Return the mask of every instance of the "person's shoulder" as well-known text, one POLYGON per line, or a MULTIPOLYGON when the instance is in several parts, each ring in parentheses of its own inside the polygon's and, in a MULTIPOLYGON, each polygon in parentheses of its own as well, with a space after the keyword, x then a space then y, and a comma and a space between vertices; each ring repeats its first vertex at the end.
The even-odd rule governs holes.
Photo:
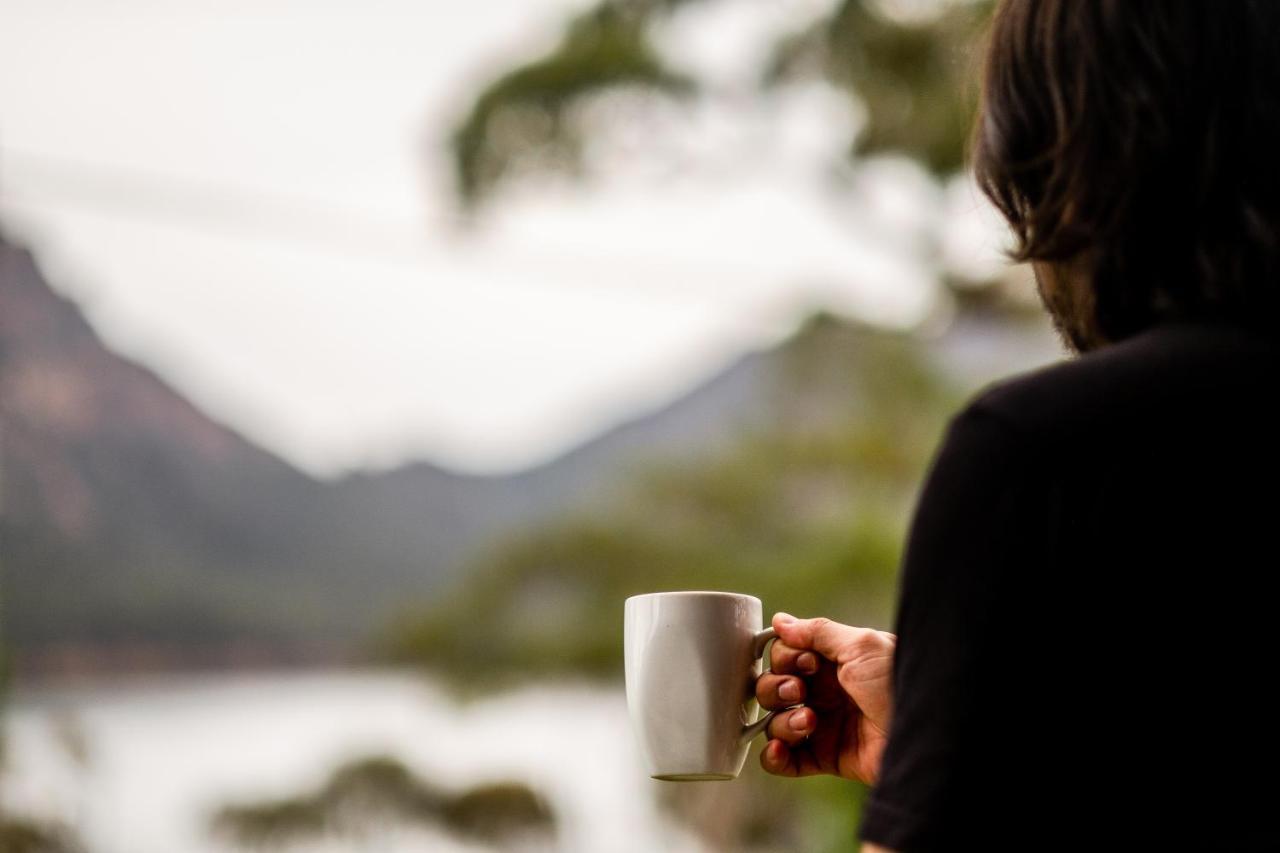
POLYGON ((1259 334, 1229 326, 1201 323, 1179 322, 1160 325, 1094 351, 991 382, 975 393, 959 416, 970 419, 997 420, 1019 431, 1074 430, 1101 418, 1114 422, 1127 416, 1136 417, 1189 401, 1197 396, 1238 394, 1273 380, 1276 372, 1276 341, 1259 334))

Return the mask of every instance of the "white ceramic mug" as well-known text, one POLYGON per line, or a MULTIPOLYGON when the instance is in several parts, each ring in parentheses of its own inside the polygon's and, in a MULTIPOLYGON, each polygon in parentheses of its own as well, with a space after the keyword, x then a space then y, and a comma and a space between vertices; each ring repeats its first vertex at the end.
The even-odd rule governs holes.
POLYGON ((639 595, 626 599, 624 633, 626 691, 630 717, 651 776, 661 780, 724 780, 736 778, 744 763, 750 741, 767 728, 772 712, 755 721, 754 687, 766 643, 775 636, 772 628, 762 630, 762 601, 746 594, 708 591, 679 591, 639 595))

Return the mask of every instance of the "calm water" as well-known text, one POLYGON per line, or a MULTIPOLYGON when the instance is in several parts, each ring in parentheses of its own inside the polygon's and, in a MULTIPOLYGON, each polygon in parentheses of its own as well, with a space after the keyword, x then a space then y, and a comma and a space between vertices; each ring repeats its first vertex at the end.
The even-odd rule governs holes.
MULTIPOLYGON (((560 818, 557 851, 696 851, 702 848, 687 834, 666 822, 654 808, 655 783, 646 778, 634 749, 622 692, 575 686, 525 689, 462 705, 420 678, 398 673, 332 672, 328 673, 203 676, 21 692, 13 697, 6 724, 6 765, 0 780, 0 797, 16 813, 56 818, 76 827, 94 853, 223 853, 237 849, 207 833, 208 816, 224 803, 296 795, 317 786, 339 763, 372 755, 391 755, 436 784, 461 786, 502 778, 522 780, 548 797, 560 818)), ((305 850, 486 850, 422 830, 405 830, 363 840, 300 845, 305 850)))

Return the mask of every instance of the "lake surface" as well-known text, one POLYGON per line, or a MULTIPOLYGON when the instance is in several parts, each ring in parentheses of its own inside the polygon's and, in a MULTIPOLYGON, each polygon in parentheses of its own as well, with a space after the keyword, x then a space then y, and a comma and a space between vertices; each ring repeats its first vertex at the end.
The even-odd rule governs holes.
MULTIPOLYGON (((559 819, 555 851, 703 851, 697 840, 665 819, 654 806, 657 783, 647 779, 634 746, 622 691, 572 685, 527 688, 463 704, 421 677, 395 672, 343 671, 150 678, 87 686, 17 690, 5 718, 5 766, 0 777, 0 800, 16 814, 57 819, 75 828, 93 853, 226 853, 240 849, 208 833, 208 817, 224 804, 299 795, 318 786, 338 764, 375 755, 394 756, 416 773, 441 786, 464 786, 506 778, 526 782, 549 800, 559 819)), ((462 842, 431 830, 391 828, 375 837, 297 845, 299 850, 468 851, 492 849, 462 842)))

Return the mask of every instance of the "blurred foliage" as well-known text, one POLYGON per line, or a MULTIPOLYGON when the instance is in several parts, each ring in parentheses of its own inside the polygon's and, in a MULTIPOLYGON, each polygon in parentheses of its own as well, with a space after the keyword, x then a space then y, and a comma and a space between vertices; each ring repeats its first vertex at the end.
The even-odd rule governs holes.
MULTIPOLYGON (((796 32, 781 33, 758 77, 762 90, 792 79, 814 77, 829 81, 865 110, 866 123, 856 140, 850 140, 850 155, 898 152, 919 160, 939 176, 960 169, 976 103, 974 58, 981 30, 991 11, 991 0, 940 0, 935 14, 912 19, 886 14, 882 5, 868 0, 843 0, 834 11, 796 32)), ((527 168, 578 171, 582 141, 594 130, 571 116, 575 103, 626 85, 661 96, 710 95, 695 77, 663 62, 651 42, 653 26, 677 8, 709 0, 604 0, 568 21, 561 43, 547 54, 502 73, 480 91, 451 139, 459 197, 465 206, 475 205, 503 180, 527 168)))
MULTIPOLYGON (((628 595, 667 589, 727 589, 759 595, 768 613, 778 609, 886 628, 891 624, 900 554, 915 495, 948 416, 963 400, 925 363, 920 342, 908 336, 843 326, 819 317, 786 346, 772 389, 767 427, 744 429, 734 442, 706 458, 655 460, 634 470, 629 498, 622 506, 581 514, 493 543, 451 594, 407 614, 389 631, 387 655, 429 668, 471 691, 511 678, 535 678, 549 673, 617 677, 621 667, 621 604, 628 595)), ((961 170, 977 101, 977 47, 993 3, 985 0, 939 0, 933 14, 911 18, 889 14, 890 5, 872 0, 844 0, 797 31, 779 33, 757 76, 760 91, 807 79, 825 80, 849 98, 866 119, 849 145, 849 157, 900 152, 943 178, 961 170)), ((674 57, 661 64, 651 40, 657 25, 681 3, 603 0, 570 22, 560 46, 546 56, 506 72, 480 92, 453 140, 460 199, 471 207, 521 172, 553 169, 580 176, 583 143, 599 130, 573 111, 578 104, 626 85, 659 97, 718 97, 674 57)), ((866 788, 833 778, 780 782, 751 765, 737 784, 725 786, 665 785, 659 792, 668 809, 718 850, 844 850, 853 842, 866 788)), ((948 288, 986 300, 991 294, 971 288, 948 288)), ((609 120, 626 120, 625 108, 609 120)))
POLYGON ((450 594, 406 613, 392 628, 384 647, 389 657, 428 667, 465 688, 481 688, 514 677, 556 673, 613 677, 621 670, 621 604, 628 595, 666 589, 727 589, 759 595, 769 610, 826 615, 857 623, 887 626, 891 623, 897 565, 911 505, 931 451, 960 395, 936 376, 908 336, 861 327, 819 315, 780 349, 767 385, 770 417, 713 456, 694 460, 655 460, 632 469, 630 493, 616 508, 574 516, 500 540, 479 557, 450 594))
POLYGON ((534 160, 543 165, 573 166, 578 160, 580 128, 567 116, 572 105, 584 95, 622 85, 631 85, 671 94, 686 94, 694 88, 694 80, 663 65, 646 38, 645 29, 651 15, 674 3, 609 1, 572 19, 560 43, 551 53, 500 76, 480 93, 452 140, 460 196, 465 203, 475 202, 520 162, 534 160))
MULTIPOLYGON (((84 848, 68 828, 6 813, 4 806, 0 802, 0 853, 81 853, 84 848)), ((7 645, 0 636, 0 771, 4 768, 7 756, 5 748, 9 683, 7 645)), ((0 606, 4 603, 0 597, 0 606)))
POLYGON ((962 168, 967 138, 977 105, 977 68, 974 61, 981 31, 991 12, 992 2, 945 2, 938 14, 921 20, 899 20, 885 16, 866 0, 844 0, 833 14, 780 41, 763 78, 769 83, 817 73, 864 103, 869 119, 850 153, 865 154, 890 151, 907 153, 941 176, 962 168))
POLYGON ((675 783, 655 782, 657 799, 665 812, 696 832, 709 849, 723 851, 837 853, 851 849, 868 789, 862 784, 830 776, 784 779, 768 775, 758 766, 754 749, 740 777, 731 784, 675 783))
POLYGON ((342 765, 317 791, 291 798, 255 804, 226 806, 212 818, 212 829, 243 846, 267 848, 318 837, 350 837, 362 835, 377 827, 415 823, 441 826, 457 836, 491 843, 515 836, 553 834, 556 819, 543 797, 519 782, 493 782, 458 792, 444 791, 413 775, 403 764, 389 757, 370 757, 342 765))
MULTIPOLYGON (((628 500, 498 541, 479 558, 452 593, 406 614, 391 630, 384 649, 390 657, 432 670, 465 693, 550 674, 621 678, 623 601, 628 595, 668 589, 723 589, 759 595, 767 613, 778 610, 882 627, 891 626, 900 551, 917 490, 946 421, 964 395, 937 375, 918 339, 817 314, 773 355, 765 404, 770 415, 715 454, 700 459, 656 460, 634 467, 628 500)), ((838 779, 779 780, 760 771, 752 758, 742 778, 731 785, 654 783, 666 808, 717 850, 842 850, 854 839, 865 788, 838 779)))
POLYGON ((0 813, 0 853, 82 853, 84 848, 67 829, 26 819, 6 817, 0 813))

